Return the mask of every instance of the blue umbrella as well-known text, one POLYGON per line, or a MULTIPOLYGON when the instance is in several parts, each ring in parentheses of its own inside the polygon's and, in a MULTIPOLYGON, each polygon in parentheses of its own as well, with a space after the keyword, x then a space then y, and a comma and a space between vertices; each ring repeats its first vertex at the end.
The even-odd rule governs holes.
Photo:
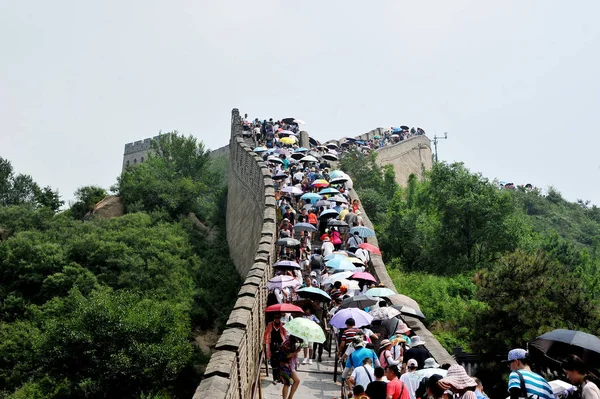
POLYGON ((325 262, 326 267, 331 268, 333 268, 339 270, 353 270, 356 268, 353 263, 348 260, 347 257, 337 257, 325 262))
POLYGON ((304 193, 300 198, 304 200, 311 200, 309 201, 320 200, 321 198, 322 197, 318 194, 314 193, 304 193))
POLYGON ((376 287, 370 289, 366 291, 364 295, 370 296, 381 297, 387 297, 391 296, 396 295, 396 293, 390 289, 386 287, 376 287))
POLYGON ((309 150, 309 149, 302 147, 301 148, 297 148, 294 152, 308 152, 309 150))
POLYGON ((337 190, 332 188, 326 188, 320 191, 319 190, 319 195, 340 194, 338 193, 341 193, 337 190))
POLYGON ((306 287, 300 289, 296 291, 298 295, 303 298, 313 299, 321 301, 331 301, 331 297, 324 291, 318 288, 314 287, 306 287))
POLYGON ((333 253, 329 255, 328 255, 323 259, 326 261, 328 261, 339 257, 340 258, 347 258, 347 256, 342 254, 337 254, 333 253))
POLYGON ((334 170, 329 173, 330 178, 333 179, 335 178, 344 176, 346 174, 343 171, 339 170, 334 170))
POLYGON ((367 237, 375 237, 375 232, 372 230, 366 227, 362 226, 357 226, 350 229, 349 234, 353 235, 356 232, 358 232, 360 237, 364 238, 367 237))
POLYGON ((260 146, 253 149, 255 150, 252 150, 256 153, 265 152, 269 150, 266 147, 260 146))

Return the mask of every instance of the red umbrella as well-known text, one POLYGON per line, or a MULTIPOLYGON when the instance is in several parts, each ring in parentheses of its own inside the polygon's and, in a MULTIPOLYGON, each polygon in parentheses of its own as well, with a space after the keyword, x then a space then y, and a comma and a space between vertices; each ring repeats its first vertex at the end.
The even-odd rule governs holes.
POLYGON ((266 308, 265 311, 266 313, 273 312, 283 312, 281 313, 295 312, 304 313, 303 309, 295 305, 286 303, 281 303, 283 304, 278 304, 272 305, 266 308))
POLYGON ((375 254, 380 255, 381 255, 381 252, 378 247, 368 243, 361 243, 363 244, 359 244, 359 247, 375 254))
POLYGON ((370 281, 376 283, 377 283, 377 281, 374 276, 367 272, 356 272, 349 277, 350 279, 359 280, 363 280, 370 281))

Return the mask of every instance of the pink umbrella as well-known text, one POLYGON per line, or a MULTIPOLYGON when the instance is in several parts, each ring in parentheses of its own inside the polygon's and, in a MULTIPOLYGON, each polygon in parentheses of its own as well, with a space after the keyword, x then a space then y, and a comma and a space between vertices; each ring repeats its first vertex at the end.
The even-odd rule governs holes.
POLYGON ((374 276, 367 272, 356 272, 349 277, 349 279, 360 280, 364 280, 373 282, 377 283, 377 281, 374 276))

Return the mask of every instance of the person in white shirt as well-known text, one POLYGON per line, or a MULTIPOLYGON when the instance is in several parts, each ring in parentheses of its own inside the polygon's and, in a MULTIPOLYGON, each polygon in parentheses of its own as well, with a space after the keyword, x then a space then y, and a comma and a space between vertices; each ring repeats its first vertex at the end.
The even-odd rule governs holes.
POLYGON ((322 256, 325 257, 329 255, 334 252, 335 248, 333 244, 330 241, 329 237, 325 237, 321 248, 322 256))
POLYGON ((419 386, 422 377, 416 372, 418 367, 418 363, 416 359, 409 359, 407 363, 407 372, 400 377, 400 380, 404 383, 407 390, 409 394, 411 399, 416 399, 415 393, 419 386))
POLYGON ((368 358, 363 359, 362 366, 355 368, 352 373, 348 380, 348 386, 351 387, 357 385, 361 385, 363 388, 368 386, 369 383, 376 380, 372 363, 372 359, 367 357, 368 358))

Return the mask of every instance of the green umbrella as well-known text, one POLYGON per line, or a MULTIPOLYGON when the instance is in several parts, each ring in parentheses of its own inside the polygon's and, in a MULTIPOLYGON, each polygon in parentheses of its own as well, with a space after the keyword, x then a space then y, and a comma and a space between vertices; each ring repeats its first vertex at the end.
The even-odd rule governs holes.
POLYGON ((309 342, 323 343, 326 339, 325 335, 320 325, 308 319, 304 318, 296 318, 284 324, 285 329, 288 333, 302 339, 303 340, 309 342))

